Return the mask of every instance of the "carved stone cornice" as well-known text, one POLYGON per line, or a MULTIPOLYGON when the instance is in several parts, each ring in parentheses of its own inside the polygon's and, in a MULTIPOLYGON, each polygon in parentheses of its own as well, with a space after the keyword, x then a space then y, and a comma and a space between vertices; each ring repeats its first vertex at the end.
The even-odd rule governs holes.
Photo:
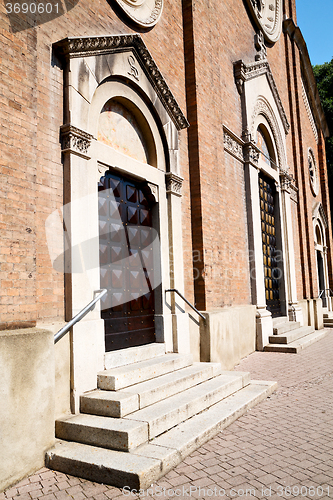
POLYGON ((172 172, 168 172, 165 174, 166 184, 166 192, 169 193, 173 194, 177 196, 182 196, 181 193, 183 178, 177 175, 172 172))
POLYGON ((242 162, 244 162, 243 148, 244 142, 244 141, 237 136, 230 130, 225 126, 223 126, 224 148, 225 152, 226 151, 236 158, 242 162))
POLYGON ((88 153, 91 141, 94 137, 90 134, 69 124, 61 126, 62 152, 65 153, 71 153, 79 156, 85 159, 89 159, 91 158, 88 153))
POLYGON ((140 65, 170 116, 178 130, 188 128, 189 124, 161 73, 139 34, 123 35, 71 38, 66 38, 54 44, 53 47, 58 54, 66 59, 96 55, 117 53, 123 51, 133 51, 140 65))
POLYGON ((234 63, 234 73, 236 85, 239 93, 241 94, 243 90, 244 83, 258 77, 262 75, 266 75, 268 82, 282 121, 286 135, 289 132, 290 126, 279 95, 275 81, 270 68, 269 64, 267 60, 260 60, 249 64, 245 64, 242 60, 240 60, 234 63))
POLYGON ((293 19, 287 19, 283 21, 283 31, 288 34, 292 42, 295 42, 299 50, 300 54, 303 73, 307 91, 316 122, 317 128, 323 131, 325 138, 329 137, 329 131, 324 112, 322 107, 318 90, 306 44, 301 31, 299 27, 295 25, 293 19))

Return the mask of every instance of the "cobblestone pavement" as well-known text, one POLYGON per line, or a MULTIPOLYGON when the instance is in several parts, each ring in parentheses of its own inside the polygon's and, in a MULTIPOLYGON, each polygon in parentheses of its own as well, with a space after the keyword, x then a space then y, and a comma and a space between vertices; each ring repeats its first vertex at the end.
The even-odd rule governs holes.
POLYGON ((45 468, 1 494, 0 499, 28 500, 38 498, 45 500, 56 500, 71 499, 80 500, 91 499, 98 500, 153 497, 165 499, 191 497, 195 499, 218 498, 268 498, 272 499, 285 498, 333 499, 333 334, 331 330, 325 338, 298 354, 262 353, 256 352, 244 359, 235 369, 251 372, 252 379, 277 380, 280 386, 272 396, 249 411, 226 429, 189 456, 150 489, 140 495, 124 490, 91 482, 49 470, 45 468))

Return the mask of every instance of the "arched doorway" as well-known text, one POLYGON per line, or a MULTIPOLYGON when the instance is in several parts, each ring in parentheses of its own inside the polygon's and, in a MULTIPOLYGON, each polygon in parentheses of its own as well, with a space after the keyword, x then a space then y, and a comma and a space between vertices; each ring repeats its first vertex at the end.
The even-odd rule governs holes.
POLYGON ((331 309, 331 293, 329 289, 328 275, 327 268, 327 253, 326 240, 324 226, 325 219, 323 217, 323 210, 321 209, 321 205, 319 205, 319 208, 315 222, 314 232, 315 236, 315 246, 317 269, 318 295, 322 300, 323 308, 327 308, 331 309))
POLYGON ((262 117, 262 121, 258 126, 256 133, 256 146, 260 152, 259 156, 258 165, 260 169, 259 180, 259 189, 260 209, 262 244, 266 308, 274 318, 282 315, 281 304, 281 296, 280 287, 282 289, 283 267, 279 265, 282 261, 281 240, 279 232, 279 217, 278 194, 276 188, 276 182, 269 174, 271 170, 275 171, 277 167, 276 152, 268 129, 262 117))
MULTIPOLYGON (((167 351, 187 349, 189 345, 188 316, 186 312, 178 312, 166 302, 163 291, 173 286, 183 291, 184 285, 182 231, 180 213, 182 180, 178 158, 179 143, 178 138, 179 131, 188 126, 186 119, 139 34, 119 36, 67 39, 58 43, 56 48, 65 58, 65 78, 72 83, 66 87, 65 98, 64 124, 61 129, 64 159, 64 178, 67 227, 69 246, 66 281, 66 317, 70 319, 87 304, 101 286, 101 261, 99 224, 102 212, 115 220, 103 221, 117 224, 109 201, 99 208, 98 182, 102 191, 110 190, 110 179, 120 182, 121 196, 116 196, 113 188, 112 197, 121 221, 121 231, 126 238, 133 228, 142 235, 141 227, 154 229, 159 238, 158 265, 154 262, 154 272, 149 281, 154 280, 154 295, 147 298, 147 290, 141 295, 135 282, 138 277, 134 262, 147 250, 142 241, 136 248, 132 241, 133 254, 128 255, 128 267, 132 266, 133 273, 128 269, 122 269, 125 282, 121 278, 116 245, 107 245, 106 262, 115 266, 113 274, 115 293, 126 290, 117 285, 126 283, 132 277, 132 294, 123 313, 147 311, 154 313, 154 331, 157 343, 164 343, 167 351), (84 248, 85 252, 82 269, 76 269, 76 256, 71 249, 84 248), (177 255, 177 262, 172 261, 169 255, 177 255), (148 211, 145 221, 140 217, 148 211), (160 276, 155 272, 160 264, 160 276), (152 224, 143 226, 150 219, 152 224), (140 223, 133 224, 136 217, 140 223)), ((73 410, 79 409, 79 395, 96 386, 96 373, 118 362, 116 351, 106 352, 105 333, 104 304, 99 302, 93 312, 73 327, 71 334, 71 393, 73 410)), ((112 240, 119 238, 115 227, 106 230, 112 240)), ((148 314, 148 328, 151 332, 152 315, 148 314)), ((129 333, 132 322, 126 319, 126 329, 129 333)), ((125 358, 129 353, 118 353, 125 358)))
POLYGON ((152 226, 152 204, 144 192, 146 188, 133 180, 116 175, 109 170, 100 178, 99 187, 100 265, 101 287, 108 291, 101 305, 101 316, 104 321, 105 333, 105 348, 106 352, 114 350, 146 344, 155 341, 154 313, 155 309, 155 285, 154 274, 159 273, 154 264, 159 258, 157 247, 154 255, 153 239, 155 235, 152 226))

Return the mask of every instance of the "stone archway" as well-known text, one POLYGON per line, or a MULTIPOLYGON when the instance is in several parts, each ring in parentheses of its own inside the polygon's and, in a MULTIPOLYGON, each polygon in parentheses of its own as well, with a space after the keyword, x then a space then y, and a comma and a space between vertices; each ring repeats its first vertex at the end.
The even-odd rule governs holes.
MULTIPOLYGON (((65 89, 65 124, 62 128, 65 186, 65 204, 71 202, 65 212, 71 248, 79 246, 88 239, 89 243, 87 251, 88 261, 79 272, 75 273, 72 259, 67 263, 66 288, 66 314, 68 319, 90 302, 93 291, 100 288, 98 210, 97 184, 106 171, 111 171, 115 177, 133 179, 135 185, 146 186, 154 200, 154 207, 152 212, 153 226, 158 233, 161 268, 159 299, 155 305, 154 318, 156 342, 164 342, 168 351, 189 352, 188 314, 171 309, 165 303, 163 290, 174 286, 182 292, 184 287, 180 209, 182 180, 178 160, 178 135, 180 130, 187 127, 188 123, 160 72, 139 35, 122 35, 118 36, 66 39, 54 45, 54 50, 66 60, 65 71, 65 82, 71 82, 65 89), (101 114, 112 112, 112 102, 118 103, 117 114, 121 115, 120 109, 126 109, 136 120, 137 143, 131 151, 124 151, 124 145, 119 144, 121 136, 101 137, 101 114), (137 155, 141 133, 145 143, 137 155), (169 257, 177 254, 177 260, 173 262, 169 257)), ((100 305, 93 313, 74 327, 71 335, 72 355, 72 408, 74 412, 78 409, 79 394, 96 387, 96 373, 108 366, 110 353, 105 353, 104 330, 104 320, 100 316, 100 305)))

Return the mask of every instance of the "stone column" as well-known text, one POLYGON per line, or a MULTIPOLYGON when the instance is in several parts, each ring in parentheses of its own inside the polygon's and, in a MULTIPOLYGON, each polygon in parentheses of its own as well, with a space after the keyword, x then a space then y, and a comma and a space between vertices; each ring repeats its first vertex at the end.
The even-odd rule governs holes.
MULTIPOLYGON (((100 289, 99 259, 98 199, 95 164, 88 153, 93 136, 71 125, 65 125, 61 127, 62 143, 62 151, 64 155, 64 174, 65 196, 64 214, 65 236, 65 286, 66 320, 68 321, 90 302, 94 297, 94 291, 100 289)), ((104 369, 104 322, 100 317, 100 304, 98 303, 95 309, 73 327, 70 334, 71 350, 71 408, 73 413, 77 413, 79 409, 79 397, 84 391, 95 389, 97 382, 97 372, 104 369)))
MULTIPOLYGON (((168 200, 169 249, 170 271, 170 288, 174 288, 184 295, 184 269, 183 258, 181 208, 181 197, 182 177, 172 172, 166 173, 166 189, 168 200)), ((173 337, 173 348, 174 352, 183 353, 190 353, 189 323, 189 318, 187 313, 185 313, 185 305, 183 300, 176 294, 172 292, 168 292, 167 302, 170 301, 171 305, 173 337)))

